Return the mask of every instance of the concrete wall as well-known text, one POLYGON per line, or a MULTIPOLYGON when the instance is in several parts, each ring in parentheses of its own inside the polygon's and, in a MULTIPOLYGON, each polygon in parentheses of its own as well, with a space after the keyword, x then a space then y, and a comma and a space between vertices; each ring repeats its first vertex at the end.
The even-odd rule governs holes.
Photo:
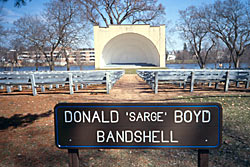
POLYGON ((102 28, 98 26, 94 26, 94 33, 95 55, 95 68, 107 68, 110 64, 131 63, 142 63, 153 64, 161 67, 165 67, 165 25, 157 27, 152 27, 148 25, 110 25, 109 28, 102 28))

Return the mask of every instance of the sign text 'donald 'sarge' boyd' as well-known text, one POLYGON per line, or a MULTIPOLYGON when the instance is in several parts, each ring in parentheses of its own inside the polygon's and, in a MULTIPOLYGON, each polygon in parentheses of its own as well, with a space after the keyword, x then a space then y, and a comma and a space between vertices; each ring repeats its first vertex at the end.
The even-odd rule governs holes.
POLYGON ((69 149, 76 148, 194 148, 201 149, 218 148, 221 143, 222 117, 222 106, 218 103, 111 103, 60 103, 55 106, 55 138, 57 147, 69 149))

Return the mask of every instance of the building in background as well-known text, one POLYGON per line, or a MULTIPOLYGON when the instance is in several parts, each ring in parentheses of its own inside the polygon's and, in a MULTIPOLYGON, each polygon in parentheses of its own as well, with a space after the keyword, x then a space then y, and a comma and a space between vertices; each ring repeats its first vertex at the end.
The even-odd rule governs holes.
POLYGON ((176 58, 175 52, 174 51, 170 51, 169 53, 168 51, 167 60, 168 61, 174 61, 176 58))
MULTIPOLYGON (((94 48, 87 48, 75 49, 68 48, 67 50, 66 48, 66 53, 68 60, 71 65, 75 65, 90 64, 94 65, 95 61, 95 53, 94 48)), ((25 66, 26 65, 31 65, 37 63, 38 63, 41 65, 47 65, 47 64, 46 57, 48 57, 49 59, 50 55, 50 51, 49 50, 45 50, 45 53, 48 55, 45 57, 43 54, 39 52, 33 51, 23 51, 19 53, 17 53, 17 64, 25 66)), ((64 54, 61 50, 57 49, 58 50, 55 50, 53 55, 55 58, 55 65, 58 66, 64 66, 67 64, 65 55, 64 54)), ((4 61, 9 59, 3 59, 0 61, 4 61)))
MULTIPOLYGON (((81 49, 77 49, 77 51, 74 51, 78 53, 79 56, 80 54, 80 61, 84 63, 95 63, 95 53, 94 48, 85 48, 81 49)), ((77 59, 76 61, 78 61, 77 59)))

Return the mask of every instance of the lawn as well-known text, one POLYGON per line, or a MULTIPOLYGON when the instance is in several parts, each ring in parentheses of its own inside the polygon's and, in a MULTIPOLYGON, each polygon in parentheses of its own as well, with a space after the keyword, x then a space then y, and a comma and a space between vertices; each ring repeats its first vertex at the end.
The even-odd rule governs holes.
POLYGON ((250 164, 250 105, 250 96, 217 96, 213 97, 191 97, 186 100, 188 102, 218 102, 222 104, 223 108, 223 142, 222 146, 219 150, 215 150, 211 151, 212 156, 210 160, 213 165, 210 166, 249 166, 250 164))
MULTIPOLYGON (((12 97, 5 101, 0 101, 0 105, 4 107, 0 111, 4 117, 0 116, 0 123, 1 127, 0 134, 0 167, 6 167, 12 166, 16 167, 33 166, 39 167, 58 166, 67 166, 68 160, 67 150, 61 150, 56 147, 54 143, 54 117, 51 108, 59 101, 66 101, 73 97, 69 95, 44 95, 35 97, 29 96, 23 96, 15 101, 11 101, 12 97), (3 126, 4 121, 6 124, 6 117, 10 123, 7 127, 3 126), (44 105, 37 106, 31 105, 40 102, 44 105), (10 126, 14 124, 17 126, 10 126)), ((236 95, 228 95, 208 96, 204 95, 184 96, 179 96, 162 102, 218 102, 222 104, 223 110, 223 140, 221 148, 209 151, 209 166, 214 167, 246 167, 250 165, 250 97, 248 94, 236 95)), ((107 167, 115 166, 129 167, 127 166, 146 167, 159 167, 157 166, 172 167, 181 166, 190 167, 197 166, 197 150, 185 149, 120 149, 82 149, 80 152, 80 166, 84 167, 88 166, 99 167, 105 166, 107 167)), ((80 95, 74 97, 76 101, 82 98, 80 95)))

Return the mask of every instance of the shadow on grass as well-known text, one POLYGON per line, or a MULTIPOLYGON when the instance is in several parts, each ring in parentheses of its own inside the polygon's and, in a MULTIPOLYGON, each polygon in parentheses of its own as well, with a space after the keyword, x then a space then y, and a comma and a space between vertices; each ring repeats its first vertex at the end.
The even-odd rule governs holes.
POLYGON ((11 118, 0 117, 0 130, 9 129, 7 128, 12 127, 16 128, 19 127, 23 127, 33 123, 36 120, 40 118, 47 117, 48 117, 53 113, 52 110, 48 110, 50 111, 40 114, 29 114, 25 115, 21 114, 16 114, 10 117, 11 118))

